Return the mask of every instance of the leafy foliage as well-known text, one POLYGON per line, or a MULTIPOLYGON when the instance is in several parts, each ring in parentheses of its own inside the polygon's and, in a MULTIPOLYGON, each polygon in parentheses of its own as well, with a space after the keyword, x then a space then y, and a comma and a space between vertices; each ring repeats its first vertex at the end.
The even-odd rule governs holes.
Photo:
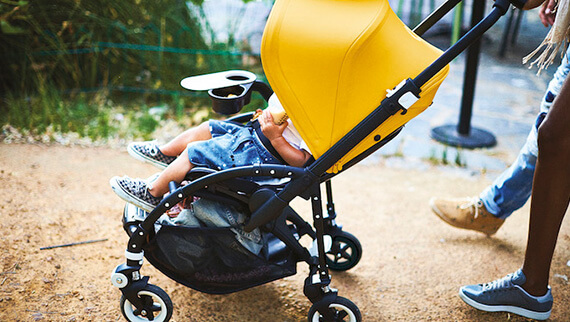
MULTIPOLYGON (((157 119, 148 115, 146 106, 160 104, 168 99, 174 111, 168 115, 181 118, 185 111, 202 110, 199 106, 210 105, 207 98, 183 96, 178 82, 186 76, 233 68, 241 64, 241 57, 228 53, 229 48, 223 44, 207 44, 202 35, 199 20, 183 0, 120 0, 0 0, 0 117, 0 124, 7 124, 39 134, 47 131, 72 132, 93 138, 109 136, 118 131, 109 110, 127 106, 138 114, 132 116, 140 119, 128 123, 136 129, 138 135, 147 137, 158 125, 157 119)), ((204 0, 191 0, 199 6, 204 0)))
POLYGON ((176 78, 175 85, 182 76, 181 71, 190 72, 197 68, 198 55, 175 56, 159 51, 143 51, 127 46, 119 47, 112 44, 131 44, 150 45, 156 48, 172 46, 204 50, 208 49, 200 34, 200 29, 184 1, 174 0, 151 1, 135 0, 112 1, 108 0, 45 0, 23 1, 0 0, 0 11, 1 30, 0 37, 0 59, 4 62, 0 67, 0 85, 5 90, 9 89, 28 94, 49 83, 59 89, 80 88, 86 89, 119 84, 123 86, 142 86, 159 87, 176 78))

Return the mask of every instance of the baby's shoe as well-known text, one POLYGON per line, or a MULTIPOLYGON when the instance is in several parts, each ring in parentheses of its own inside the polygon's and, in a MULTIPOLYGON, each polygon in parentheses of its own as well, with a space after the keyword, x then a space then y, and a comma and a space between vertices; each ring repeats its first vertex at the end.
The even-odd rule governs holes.
POLYGON ((162 198, 152 196, 148 190, 148 185, 146 181, 141 179, 133 179, 126 176, 122 177, 117 176, 110 179, 110 184, 114 192, 122 199, 150 213, 160 202, 162 198))
POLYGON ((164 155, 160 150, 158 145, 153 141, 147 141, 143 142, 133 142, 128 145, 127 150, 130 155, 136 159, 141 161, 150 163, 160 168, 165 168, 176 159, 176 157, 164 155))

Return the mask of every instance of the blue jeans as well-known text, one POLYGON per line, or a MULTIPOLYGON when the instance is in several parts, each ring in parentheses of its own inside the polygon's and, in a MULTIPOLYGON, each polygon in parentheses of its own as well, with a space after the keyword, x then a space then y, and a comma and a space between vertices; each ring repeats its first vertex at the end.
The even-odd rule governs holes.
POLYGON ((538 126, 548 111, 554 99, 559 92, 570 70, 570 47, 549 84, 546 92, 541 102, 540 111, 523 147, 521 149, 515 162, 506 170, 489 186, 479 195, 488 212, 493 214, 499 218, 505 219, 525 204, 531 195, 533 178, 538 152, 537 140, 538 126))
POLYGON ((256 164, 281 164, 265 147, 255 133, 252 127, 241 126, 233 123, 215 120, 209 120, 209 127, 212 138, 208 140, 190 142, 187 147, 188 156, 190 161, 193 165, 218 170, 223 170, 231 168, 251 165, 256 164))
POLYGON ((156 222, 162 225, 168 225, 192 227, 208 227, 229 228, 235 235, 235 237, 239 243, 251 252, 255 254, 259 254, 264 244, 260 229, 256 228, 252 231, 248 233, 238 227, 246 221, 247 215, 233 207, 219 202, 201 198, 194 201, 190 209, 183 209, 178 216, 174 218, 170 218, 165 214, 156 222))

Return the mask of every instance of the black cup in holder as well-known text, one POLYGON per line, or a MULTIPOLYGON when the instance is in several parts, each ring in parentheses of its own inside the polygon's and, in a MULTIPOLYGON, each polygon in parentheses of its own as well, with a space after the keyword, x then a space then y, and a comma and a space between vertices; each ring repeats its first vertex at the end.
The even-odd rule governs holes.
MULTIPOLYGON (((213 104, 212 108, 216 112, 225 115, 229 115, 237 113, 246 105, 250 102, 251 94, 250 90, 251 86, 251 82, 250 84, 240 85, 214 89, 209 90, 208 93, 212 100, 213 104)), ((240 75, 235 77, 241 77, 240 75)))

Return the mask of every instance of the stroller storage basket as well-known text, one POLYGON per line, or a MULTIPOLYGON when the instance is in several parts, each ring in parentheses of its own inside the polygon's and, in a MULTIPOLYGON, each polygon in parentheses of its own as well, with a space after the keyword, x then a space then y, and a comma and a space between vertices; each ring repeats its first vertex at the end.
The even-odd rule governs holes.
POLYGON ((236 240, 235 235, 229 228, 203 228, 163 225, 145 249, 145 257, 154 266, 170 278, 186 286, 205 293, 216 294, 230 293, 259 285, 291 275, 296 274, 296 261, 291 259, 291 251, 276 260, 268 260, 263 252, 259 256, 252 253, 244 247, 236 240))

